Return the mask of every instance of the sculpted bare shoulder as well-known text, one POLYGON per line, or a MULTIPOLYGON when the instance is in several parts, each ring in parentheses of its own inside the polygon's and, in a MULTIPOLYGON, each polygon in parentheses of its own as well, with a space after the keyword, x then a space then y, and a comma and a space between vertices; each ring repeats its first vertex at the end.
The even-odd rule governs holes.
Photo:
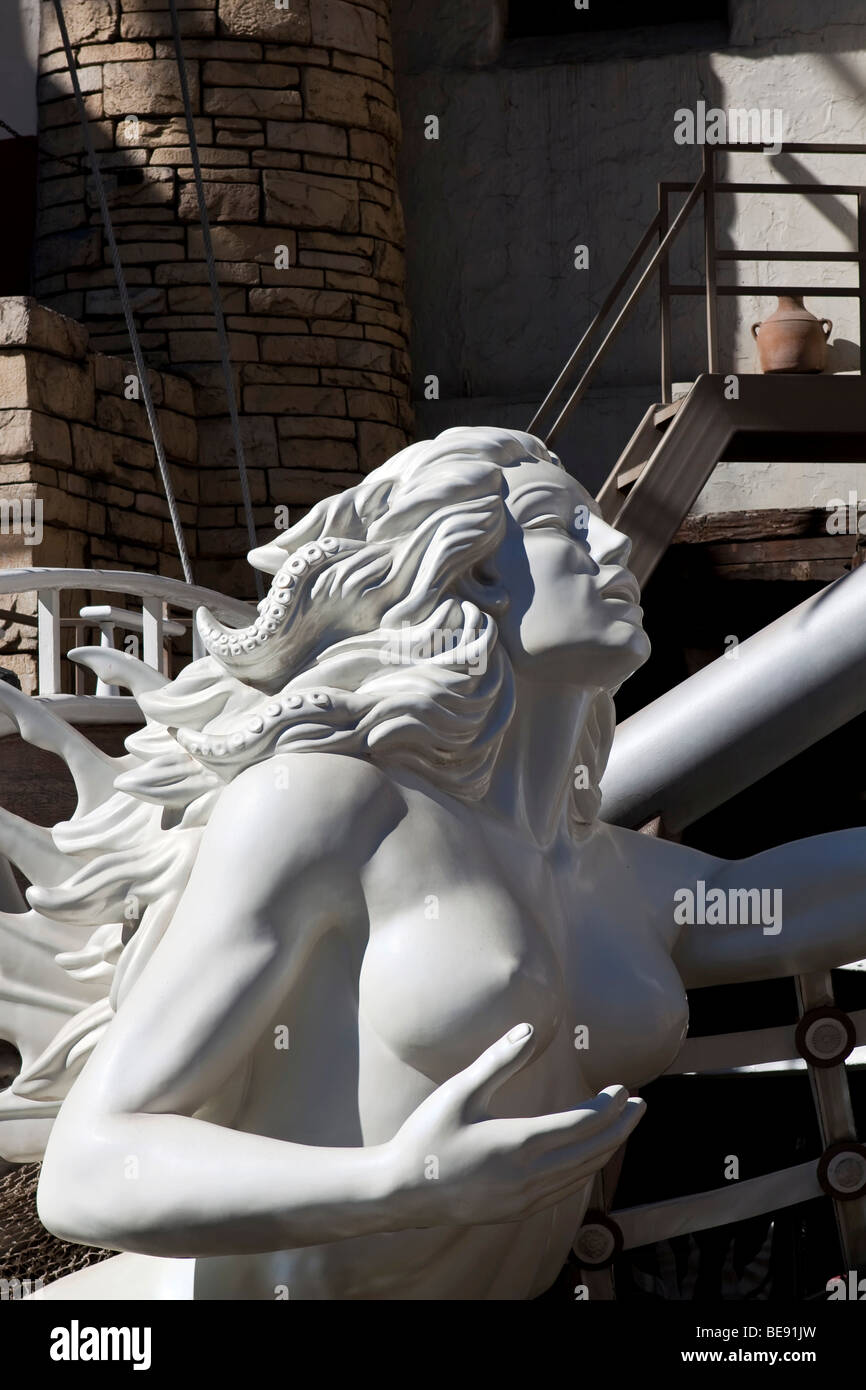
MULTIPOLYGON (((284 754, 245 770, 223 792, 204 833, 192 873, 167 932, 113 1020, 110 1031, 70 1093, 52 1139, 92 1133, 99 1117, 156 1112, 192 1115, 226 1085, 275 1008, 302 973, 309 950, 325 928, 342 923, 360 903, 359 869, 402 814, 399 800, 386 776, 361 760, 333 754, 284 754), (160 1050, 145 1045, 157 1026, 162 1040, 160 1050)), ((48 1211, 50 1184, 44 1183, 41 1200, 48 1211)))
POLYGON ((331 871, 356 871, 405 814, 406 806, 396 786, 382 769, 356 757, 332 753, 301 752, 281 754, 243 771, 225 790, 205 833, 202 849, 219 875, 225 872, 226 860, 255 865, 260 897, 263 888, 285 886, 285 880, 321 865, 331 871))

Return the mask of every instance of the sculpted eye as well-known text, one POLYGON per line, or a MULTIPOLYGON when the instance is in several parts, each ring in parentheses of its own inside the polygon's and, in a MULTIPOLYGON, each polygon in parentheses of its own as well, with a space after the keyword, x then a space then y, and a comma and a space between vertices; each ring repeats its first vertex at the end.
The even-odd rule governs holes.
POLYGON ((524 524, 524 530, 547 529, 551 528, 559 530, 570 536, 575 535, 572 525, 556 514, 547 514, 532 519, 524 524))

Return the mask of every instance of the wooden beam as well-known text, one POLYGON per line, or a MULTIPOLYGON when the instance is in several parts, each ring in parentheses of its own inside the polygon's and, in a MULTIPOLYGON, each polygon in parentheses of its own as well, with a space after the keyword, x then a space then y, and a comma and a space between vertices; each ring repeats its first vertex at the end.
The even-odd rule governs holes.
POLYGON ((738 541, 705 545, 701 551, 715 563, 722 564, 748 563, 770 561, 826 559, 850 561, 856 546, 856 537, 848 535, 833 536, 825 535, 800 538, 782 538, 753 541, 738 541))
POLYGON ((826 584, 841 577, 851 569, 851 562, 845 563, 841 560, 819 559, 767 561, 738 564, 719 564, 712 567, 713 576, 721 580, 775 582, 808 582, 826 584))
POLYGON ((687 518, 675 537, 677 551, 687 565, 696 560, 719 579, 739 581, 829 582, 856 566, 858 537, 851 535, 828 535, 826 529, 827 512, 821 509, 801 509, 795 512, 782 510, 771 512, 729 513, 687 518))
POLYGON ((827 512, 822 508, 802 508, 798 509, 772 509, 724 512, 687 516, 674 537, 675 544, 698 544, 716 541, 773 539, 783 537, 827 536, 826 526, 827 512))

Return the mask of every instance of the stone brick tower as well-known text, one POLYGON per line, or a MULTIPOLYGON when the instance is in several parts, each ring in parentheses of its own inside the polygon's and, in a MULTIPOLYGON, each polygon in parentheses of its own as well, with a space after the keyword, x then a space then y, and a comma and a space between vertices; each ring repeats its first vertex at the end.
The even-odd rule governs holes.
MULTIPOLYGON (((177 0, 257 526, 273 531, 276 507, 289 505, 291 520, 313 501, 350 483, 406 443, 410 420, 402 219, 396 181, 397 118, 386 0, 177 0)), ((168 453, 189 475, 180 491, 200 581, 242 593, 250 584, 240 557, 246 548, 190 155, 166 0, 66 0, 65 13, 145 355, 164 396, 183 400, 184 426, 168 453)), ((40 303, 86 326, 90 339, 77 364, 96 373, 95 412, 77 416, 81 458, 73 448, 58 487, 81 492, 74 475, 86 470, 88 502, 106 503, 105 488, 114 487, 114 531, 128 524, 133 532, 124 554, 105 553, 90 516, 80 523, 91 535, 90 554, 64 560, 158 567, 172 549, 163 524, 143 529, 138 487, 123 483, 124 439, 141 474, 148 437, 142 404, 121 397, 122 364, 130 362, 128 342, 52 4, 43 2, 40 71, 40 175, 34 294, 40 303), (92 459, 110 454, 114 462, 100 471, 92 459)))

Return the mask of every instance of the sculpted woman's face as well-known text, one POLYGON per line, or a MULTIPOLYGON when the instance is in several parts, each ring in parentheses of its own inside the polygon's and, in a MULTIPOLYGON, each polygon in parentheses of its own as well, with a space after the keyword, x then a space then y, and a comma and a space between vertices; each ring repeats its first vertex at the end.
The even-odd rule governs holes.
POLYGON ((598 518, 592 498, 574 479, 553 464, 534 462, 506 469, 507 534, 497 555, 497 567, 511 598, 507 611, 498 619, 501 638, 517 673, 527 679, 610 689, 616 687, 646 661, 651 647, 643 628, 637 581, 626 567, 631 541, 598 518))

